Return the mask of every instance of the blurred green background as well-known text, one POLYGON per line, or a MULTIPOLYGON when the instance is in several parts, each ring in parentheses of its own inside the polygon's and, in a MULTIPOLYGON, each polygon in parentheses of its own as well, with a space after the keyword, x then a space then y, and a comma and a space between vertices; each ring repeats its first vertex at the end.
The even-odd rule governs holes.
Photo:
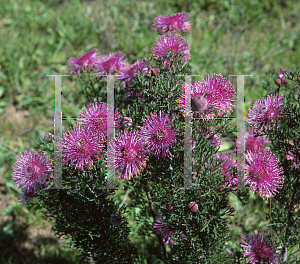
MULTIPOLYGON (((20 152, 33 147, 38 138, 53 129, 54 84, 53 77, 45 77, 50 74, 68 74, 66 63, 68 59, 80 55, 93 48, 97 48, 100 55, 123 50, 130 63, 149 56, 150 50, 158 35, 152 28, 152 22, 157 15, 169 15, 184 11, 190 13, 190 20, 193 24, 191 32, 184 37, 191 45, 192 66, 193 74, 203 75, 217 73, 229 78, 232 83, 236 86, 236 79, 227 75, 236 74, 252 74, 254 77, 245 77, 245 103, 246 109, 256 100, 266 94, 261 88, 267 70, 273 70, 277 73, 279 68, 293 68, 300 60, 300 44, 299 1, 268 0, 220 1, 214 0, 204 1, 188 0, 142 1, 120 0, 103 1, 15 0, 2 0, 0 7, 0 176, 0 208, 1 216, 0 263, 37 263, 43 261, 53 263, 76 263, 75 251, 67 248, 65 244, 50 234, 51 223, 41 219, 41 212, 29 211, 17 201, 18 190, 14 187, 11 168, 20 152)), ((260 198, 251 195, 249 204, 243 207, 232 195, 229 200, 237 210, 236 215, 229 219, 237 242, 232 248, 237 247, 242 233, 252 231, 266 224, 265 215, 268 210, 268 204, 260 198)), ((79 84, 70 78, 63 78, 63 116, 74 116, 81 110, 84 100, 79 93, 79 84)))

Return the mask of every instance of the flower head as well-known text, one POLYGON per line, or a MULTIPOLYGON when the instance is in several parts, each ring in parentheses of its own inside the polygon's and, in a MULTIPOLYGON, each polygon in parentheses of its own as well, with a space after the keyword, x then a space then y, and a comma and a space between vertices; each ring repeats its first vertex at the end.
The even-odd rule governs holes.
POLYGON ((254 137, 254 130, 250 128, 248 130, 248 135, 245 129, 244 133, 244 137, 239 136, 236 142, 237 149, 243 151, 244 149, 244 143, 245 145, 245 151, 246 153, 249 149, 250 150, 253 152, 257 151, 261 149, 267 148, 266 146, 269 142, 268 138, 266 136, 262 136, 254 137))
POLYGON ((159 156, 166 157, 171 157, 172 155, 170 152, 169 148, 176 144, 176 136, 177 128, 172 126, 173 118, 168 115, 165 115, 161 110, 158 115, 156 111, 150 116, 146 116, 146 121, 144 118, 144 126, 140 127, 142 134, 145 138, 150 150, 159 158, 159 156))
POLYGON ((176 245, 176 243, 172 241, 172 236, 173 232, 171 231, 169 227, 162 223, 160 214, 158 215, 155 220, 154 223, 153 232, 158 235, 159 235, 163 242, 165 242, 165 246, 170 243, 172 245, 176 245))
POLYGON ((78 124, 77 126, 71 127, 64 135, 62 142, 62 156, 64 163, 64 165, 69 164, 70 167, 74 166, 81 170, 84 170, 84 165, 88 168, 92 167, 93 163, 93 159, 99 159, 102 151, 103 146, 95 136, 85 127, 78 124))
POLYGON ((284 105, 284 99, 281 95, 277 94, 275 95, 269 95, 266 97, 259 99, 254 103, 252 108, 249 108, 249 113, 248 113, 246 118, 247 122, 254 126, 259 130, 267 129, 272 130, 270 129, 275 128, 275 123, 274 125, 275 120, 279 118, 284 116, 283 112, 286 108, 284 105))
MULTIPOLYGON (((157 39, 155 43, 155 46, 151 47, 152 51, 152 54, 155 59, 162 58, 166 58, 168 53, 167 53, 166 49, 171 50, 173 57, 174 57, 181 52, 183 53, 183 56, 179 59, 184 60, 190 59, 190 48, 188 47, 188 43, 179 35, 170 34, 169 36, 164 35, 157 39)), ((167 64, 170 61, 166 60, 167 64)))
POLYGON ((186 33, 190 30, 192 23, 188 22, 183 22, 190 18, 190 14, 184 12, 180 13, 174 14, 170 16, 162 16, 160 15, 155 18, 153 24, 154 30, 158 32, 158 33, 162 35, 168 32, 168 31, 172 33, 179 32, 186 33))
MULTIPOLYGON (((87 106, 87 108, 83 108, 79 114, 80 115, 79 117, 78 124, 81 124, 84 128, 88 129, 91 133, 101 141, 106 141, 107 131, 107 119, 108 110, 113 111, 113 107, 103 102, 98 103, 94 101, 94 103, 87 106)), ((114 125, 115 129, 120 129, 120 125, 119 121, 120 117, 120 113, 118 112, 114 112, 114 125)))
MULTIPOLYGON (((191 102, 193 114, 195 114, 202 118, 206 118, 210 119, 214 118, 214 112, 217 111, 217 115, 220 116, 224 113, 229 113, 232 111, 233 103, 235 100, 236 94, 235 89, 231 83, 225 78, 220 75, 214 74, 210 76, 206 74, 206 79, 202 78, 202 82, 193 82, 191 85, 191 102)), ((183 92, 178 99, 179 104, 178 107, 181 111, 185 109, 185 90, 188 85, 184 84, 183 85, 184 94, 183 92)))
POLYGON ((126 64, 126 60, 122 60, 125 56, 125 54, 119 51, 119 52, 114 53, 107 55, 105 55, 96 60, 95 65, 97 67, 98 71, 96 74, 97 77, 100 77, 100 75, 104 75, 111 74, 124 68, 126 64))
POLYGON ((132 80, 142 73, 142 74, 146 74, 148 72, 147 63, 146 65, 147 60, 146 59, 144 60, 138 60, 133 64, 129 65, 126 67, 119 70, 119 74, 122 75, 115 78, 118 80, 124 80, 123 85, 130 84, 132 80))
POLYGON ((275 239, 271 238, 269 233, 265 231, 259 230, 258 233, 251 236, 247 234, 244 236, 241 245, 244 249, 244 257, 248 256, 251 264, 258 263, 266 263, 275 264, 279 263, 275 260, 279 258, 280 258, 280 253, 276 253, 276 250, 280 250, 281 249, 276 249, 276 244, 275 239))
POLYGON ((148 150, 144 141, 143 137, 135 130, 123 130, 116 136, 115 141, 115 146, 114 150, 112 144, 108 146, 108 166, 113 169, 119 174, 118 178, 133 178, 133 175, 137 175, 146 165, 148 150), (115 158, 110 158, 111 155, 115 158))
POLYGON ((246 183, 250 183, 250 188, 261 196, 269 198, 273 196, 282 186, 284 177, 283 174, 283 170, 277 158, 268 149, 263 149, 258 152, 254 152, 248 151, 245 157, 248 164, 245 164, 246 178, 246 183))
POLYGON ((75 73, 79 74, 81 70, 90 70, 95 68, 95 65, 97 53, 97 49, 92 49, 94 50, 90 51, 83 55, 78 57, 69 59, 67 65, 68 63, 68 68, 73 67, 74 67, 71 71, 71 73, 75 73))
POLYGON ((52 166, 52 162, 47 156, 46 158, 46 153, 40 150, 36 151, 29 150, 29 152, 26 151, 22 153, 17 157, 17 161, 14 165, 13 172, 15 175, 13 178, 16 183, 16 186, 22 188, 24 192, 30 193, 30 192, 34 193, 38 187, 42 188, 51 177, 51 171, 53 170, 52 166))

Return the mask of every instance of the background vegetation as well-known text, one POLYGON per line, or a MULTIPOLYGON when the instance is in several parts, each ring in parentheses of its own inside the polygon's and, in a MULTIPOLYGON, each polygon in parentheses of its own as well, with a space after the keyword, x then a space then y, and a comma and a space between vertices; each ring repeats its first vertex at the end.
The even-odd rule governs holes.
MULTIPOLYGON (((265 94, 261 87, 267 70, 275 70, 276 75, 280 66, 285 69, 299 64, 300 50, 300 29, 299 16, 300 2, 295 1, 271 0, 220 1, 214 0, 205 1, 189 0, 144 1, 122 0, 101 1, 19 0, 2 0, 0 7, 0 188, 1 233, 0 238, 0 263, 37 263, 42 261, 52 263, 76 263, 75 251, 67 248, 65 244, 50 234, 50 223, 43 220, 40 211, 29 211, 18 203, 17 196, 19 192, 13 184, 11 168, 20 152, 33 147, 38 138, 53 129, 54 84, 53 77, 45 77, 50 74, 68 74, 66 63, 68 59, 79 55, 96 47, 101 55, 123 50, 130 63, 149 56, 151 47, 158 36, 152 28, 153 19, 158 15, 168 15, 184 11, 190 13, 190 20, 193 24, 191 33, 185 36, 191 45, 192 65, 193 74, 205 74, 218 73, 230 79, 235 86, 237 80, 229 74, 252 74, 254 77, 245 77, 245 110, 256 100, 265 94)), ((238 246, 241 234, 255 230, 266 225, 265 215, 268 211, 268 203, 252 194, 248 205, 243 206, 232 196, 230 200, 237 210, 235 216, 229 219, 238 246)), ((63 116, 76 116, 83 106, 84 101, 80 94, 79 83, 68 77, 63 77, 63 116)), ((72 125, 73 120, 68 120, 62 125, 67 126, 72 125)), ((222 146, 222 150, 233 148, 228 144, 222 146)))

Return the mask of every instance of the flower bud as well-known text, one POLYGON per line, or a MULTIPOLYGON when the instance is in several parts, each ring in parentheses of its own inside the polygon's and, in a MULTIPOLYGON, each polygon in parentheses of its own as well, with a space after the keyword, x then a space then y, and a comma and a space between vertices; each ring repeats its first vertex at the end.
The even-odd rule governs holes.
POLYGON ((166 207, 168 210, 172 210, 175 206, 176 205, 172 202, 168 202, 166 206, 166 207))
POLYGON ((112 214, 110 221, 114 226, 118 226, 120 225, 122 221, 122 217, 118 214, 114 214, 113 216, 112 214))
POLYGON ((193 98, 192 98, 191 102, 192 106, 192 111, 201 111, 206 109, 207 107, 207 101, 203 96, 199 95, 198 95, 193 98))
POLYGON ((281 84, 281 79, 279 78, 278 77, 275 81, 276 84, 279 85, 281 84))
POLYGON ((284 78, 282 81, 283 84, 287 84, 288 83, 288 79, 284 78))
POLYGON ((195 213, 198 209, 198 205, 194 202, 190 202, 188 205, 188 210, 193 213, 195 213))
POLYGON ((132 119, 131 119, 128 117, 123 117, 120 122, 121 126, 124 128, 128 128, 128 127, 132 126, 132 119))

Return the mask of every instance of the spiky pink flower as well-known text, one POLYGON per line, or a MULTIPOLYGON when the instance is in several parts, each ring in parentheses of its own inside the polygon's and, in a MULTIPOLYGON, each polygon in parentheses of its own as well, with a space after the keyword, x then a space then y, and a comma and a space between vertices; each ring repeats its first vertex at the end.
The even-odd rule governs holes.
MULTIPOLYGON (((173 57, 174 57, 181 52, 183 52, 183 56, 179 59, 183 60, 187 60, 190 59, 190 48, 188 47, 188 43, 179 35, 170 34, 169 36, 164 35, 157 39, 154 46, 151 47, 152 52, 152 56, 156 59, 161 58, 165 58, 168 54, 167 50, 172 52, 173 57)), ((166 58, 166 63, 170 62, 166 58)))
POLYGON ((67 132, 63 134, 62 147, 62 157, 64 165, 69 165, 70 168, 74 166, 81 170, 84 170, 84 168, 91 168, 93 164, 93 159, 100 159, 100 155, 104 146, 100 143, 98 139, 94 136, 92 132, 85 127, 79 124, 76 126, 70 127, 67 132))
POLYGON ((115 169, 119 179, 124 178, 133 178, 133 175, 137 175, 146 165, 146 161, 148 160, 148 150, 143 137, 142 137, 138 131, 130 129, 122 131, 116 136, 115 141, 115 146, 114 151, 112 145, 108 145, 108 151, 110 154, 114 154, 114 159, 108 159, 107 163, 109 168, 115 169))
POLYGON ((232 154, 228 153, 222 153, 217 153, 214 159, 215 160, 217 160, 223 163, 225 160, 226 162, 222 165, 220 167, 225 177, 225 181, 224 184, 221 185, 221 187, 229 187, 236 186, 237 184, 237 177, 234 178, 231 172, 229 171, 232 169, 236 169, 237 167, 237 165, 236 160, 232 154))
POLYGON ((125 55, 124 53, 119 51, 119 52, 108 54, 110 55, 106 55, 102 56, 96 60, 95 65, 97 67, 98 71, 96 74, 96 77, 100 77, 100 75, 104 75, 111 74, 120 70, 125 67, 127 61, 122 59, 126 56, 125 55))
POLYGON ((176 243, 172 241, 172 236, 173 232, 171 231, 169 227, 162 223, 160 214, 158 215, 155 220, 154 223, 153 232, 158 235, 159 235, 161 239, 165 244, 165 246, 168 244, 172 245, 176 245, 176 243))
POLYGON ((258 263, 266 263, 275 264, 279 263, 275 259, 281 258, 281 254, 276 252, 282 249, 276 248, 276 243, 275 239, 272 239, 269 233, 265 231, 259 229, 258 233, 251 236, 247 234, 244 236, 241 245, 244 249, 244 257, 248 257, 251 264, 258 263))
POLYGON ((148 72, 147 63, 146 65, 147 59, 143 59, 145 60, 138 60, 133 64, 129 65, 126 67, 119 70, 119 74, 122 75, 116 78, 116 80, 124 80, 123 85, 130 84, 132 80, 141 74, 145 74, 148 72))
MULTIPOLYGON (((95 136, 101 141, 106 141, 107 133, 107 114, 109 109, 112 111, 113 107, 103 102, 99 103, 95 102, 83 108, 79 114, 78 124, 80 124, 85 128, 87 129, 95 136)), ((114 113, 114 126, 116 130, 120 129, 121 126, 119 121, 120 117, 120 113, 116 111, 114 113)))
POLYGON ((277 94, 275 95, 269 95, 266 97, 259 99, 254 103, 252 108, 249 108, 246 120, 249 124, 259 130, 267 129, 271 130, 271 129, 276 127, 274 122, 279 118, 284 116, 284 113, 283 113, 286 108, 284 103, 284 99, 281 95, 277 94))
MULTIPOLYGON (((191 103, 193 114, 193 116, 198 117, 210 119, 214 118, 214 112, 216 111, 218 116, 222 116, 223 112, 229 114, 234 106, 233 102, 236 101, 236 93, 234 88, 230 81, 220 75, 214 74, 210 76, 207 74, 205 80, 202 76, 202 82, 192 82, 191 87, 191 103)), ((181 111, 185 111, 185 90, 187 86, 186 84, 183 84, 183 92, 178 99, 178 107, 181 111)))
POLYGON ((254 137, 254 130, 250 128, 248 128, 248 134, 245 129, 244 134, 244 136, 243 137, 239 136, 236 140, 236 142, 237 150, 244 151, 244 143, 245 145, 245 153, 249 150, 251 150, 253 152, 257 151, 261 149, 267 148, 269 148, 265 146, 270 142, 266 136, 262 136, 254 137))
POLYGON ((272 152, 266 149, 262 149, 258 152, 254 152, 248 151, 246 156, 245 156, 247 164, 245 164, 246 180, 246 184, 250 182, 250 188, 252 188, 254 192, 258 193, 260 196, 269 198, 276 194, 282 186, 284 178, 283 174, 283 170, 278 160, 272 152))
POLYGON ((67 63, 68 64, 68 68, 73 67, 75 67, 71 70, 71 74, 72 73, 80 74, 80 71, 85 70, 90 70, 95 68, 95 65, 97 53, 97 49, 92 49, 94 50, 90 51, 83 55, 78 57, 69 59, 67 63))
POLYGON ((52 162, 46 155, 46 153, 39 150, 37 152, 30 149, 28 153, 26 149, 26 151, 22 153, 17 157, 17 161, 14 165, 13 172, 15 175, 13 178, 16 184, 16 187, 21 187, 24 191, 31 192, 31 191, 35 192, 39 186, 42 190, 42 188, 51 177, 51 171, 53 170, 52 166, 52 162))
POLYGON ((146 139, 146 143, 148 144, 149 148, 159 160, 159 156, 166 157, 173 157, 169 149, 176 144, 176 134, 177 130, 173 123, 173 118, 168 114, 164 114, 161 110, 158 115, 156 110, 153 115, 151 112, 151 116, 146 116, 146 119, 143 119, 144 125, 140 127, 142 134, 146 139))
POLYGON ((190 30, 192 23, 188 22, 183 22, 190 18, 190 14, 183 12, 181 13, 174 14, 170 16, 162 16, 160 15, 155 18, 152 26, 153 26, 155 31, 162 35, 168 32, 168 31, 172 33, 179 32, 186 33, 190 30))

